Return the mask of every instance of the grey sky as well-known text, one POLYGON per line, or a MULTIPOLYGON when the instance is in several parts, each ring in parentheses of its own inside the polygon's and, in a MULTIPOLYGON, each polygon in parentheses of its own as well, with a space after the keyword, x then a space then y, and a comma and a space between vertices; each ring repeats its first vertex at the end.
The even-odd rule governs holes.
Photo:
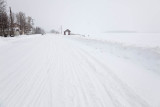
POLYGON ((59 29, 61 24, 63 27, 63 29, 70 28, 73 32, 78 33, 90 33, 110 31, 116 30, 117 31, 124 30, 122 31, 130 30, 128 31, 149 32, 160 32, 160 1, 158 0, 8 0, 8 6, 11 6, 13 11, 15 12, 22 11, 26 13, 26 15, 32 16, 35 20, 36 25, 40 26, 47 30, 54 29, 59 29))

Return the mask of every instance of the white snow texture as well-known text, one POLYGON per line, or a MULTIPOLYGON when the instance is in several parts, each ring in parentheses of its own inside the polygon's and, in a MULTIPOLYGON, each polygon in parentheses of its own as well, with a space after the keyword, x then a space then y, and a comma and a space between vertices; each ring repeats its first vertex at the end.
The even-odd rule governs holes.
POLYGON ((72 35, 73 36, 65 35, 56 35, 52 34, 40 35, 27 35, 16 37, 0 38, 0 107, 160 107, 160 56, 160 34, 116 34, 98 34, 95 36, 88 35, 84 36, 72 35))

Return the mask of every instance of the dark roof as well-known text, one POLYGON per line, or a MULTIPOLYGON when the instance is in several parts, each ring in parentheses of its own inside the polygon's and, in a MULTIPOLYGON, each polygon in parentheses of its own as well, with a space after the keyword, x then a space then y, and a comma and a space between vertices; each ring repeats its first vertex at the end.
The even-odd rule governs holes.
POLYGON ((72 32, 68 29, 66 29, 65 32, 72 32))
POLYGON ((16 27, 20 27, 20 25, 16 23, 12 23, 14 24, 11 26, 16 27))

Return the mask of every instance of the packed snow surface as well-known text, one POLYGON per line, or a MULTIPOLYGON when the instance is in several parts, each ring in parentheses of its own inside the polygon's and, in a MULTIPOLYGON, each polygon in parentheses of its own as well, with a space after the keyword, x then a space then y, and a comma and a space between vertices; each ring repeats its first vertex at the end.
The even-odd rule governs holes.
POLYGON ((0 107, 160 107, 160 66, 160 54, 159 50, 160 46, 160 35, 153 36, 152 34, 148 34, 140 37, 135 34, 133 38, 122 34, 118 36, 107 36, 106 34, 94 36, 89 35, 81 36, 76 35, 68 36, 49 34, 45 35, 38 35, 22 36, 11 38, 0 38, 0 107))

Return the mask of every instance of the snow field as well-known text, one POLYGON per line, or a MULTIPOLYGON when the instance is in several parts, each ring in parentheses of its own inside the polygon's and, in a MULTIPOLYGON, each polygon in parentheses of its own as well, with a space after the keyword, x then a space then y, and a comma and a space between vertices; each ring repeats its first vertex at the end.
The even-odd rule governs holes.
POLYGON ((157 107, 160 105, 159 100, 160 96, 159 92, 160 88, 158 84, 160 82, 159 75, 159 54, 154 51, 146 49, 134 47, 125 47, 116 43, 108 43, 97 40, 93 40, 89 38, 86 38, 67 36, 48 34, 44 36, 39 35, 31 36, 16 37, 12 39, 6 39, 7 44, 1 46, 0 49, 0 106, 5 107, 65 107, 107 107, 105 106, 114 107, 157 107), (144 53, 149 52, 149 55, 144 53), (151 65, 148 68, 147 65, 151 65))

